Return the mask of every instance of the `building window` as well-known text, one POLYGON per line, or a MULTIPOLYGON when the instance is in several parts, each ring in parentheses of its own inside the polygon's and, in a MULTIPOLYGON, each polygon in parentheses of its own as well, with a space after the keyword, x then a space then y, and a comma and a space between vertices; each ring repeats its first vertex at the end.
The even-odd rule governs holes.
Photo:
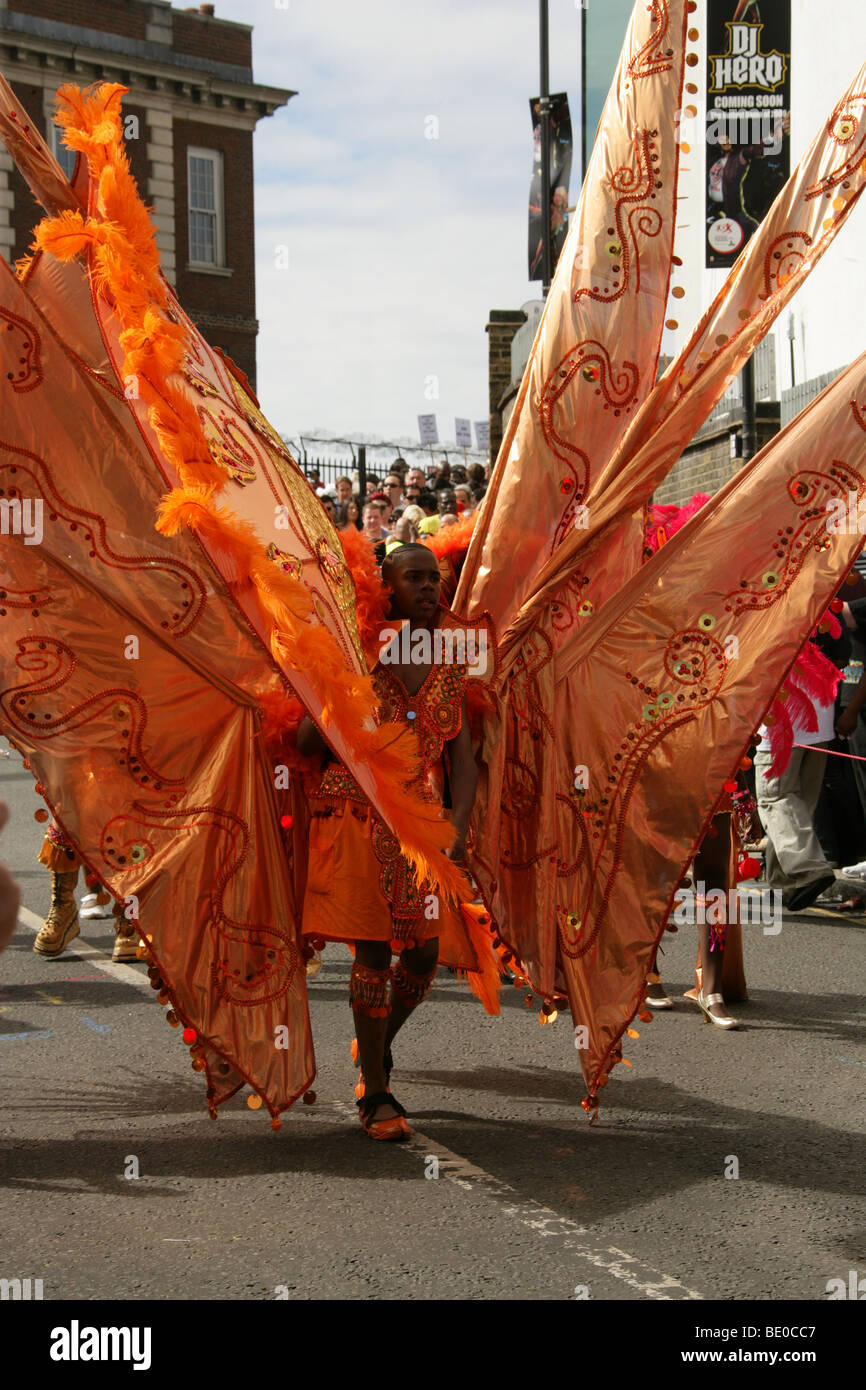
POLYGON ((189 260, 192 265, 220 267, 225 265, 224 250, 223 173, 222 152, 189 146, 188 153, 189 251, 189 260))
POLYGON ((77 152, 67 147, 63 141, 61 129, 55 124, 53 120, 49 120, 49 145, 54 155, 67 178, 71 180, 73 175, 77 156, 77 152))

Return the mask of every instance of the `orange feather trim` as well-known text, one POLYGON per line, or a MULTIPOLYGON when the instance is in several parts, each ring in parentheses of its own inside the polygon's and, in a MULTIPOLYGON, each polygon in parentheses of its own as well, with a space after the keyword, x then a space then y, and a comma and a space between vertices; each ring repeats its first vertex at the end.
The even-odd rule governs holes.
POLYGON ((502 983, 502 976, 497 956, 492 944, 492 932, 482 919, 490 920, 485 907, 466 902, 459 904, 468 936, 479 965, 478 971, 468 971, 458 970, 458 976, 466 978, 470 986, 488 1014, 497 1016, 500 1012, 500 995, 502 983))
POLYGON ((372 545, 362 533, 351 527, 346 531, 339 534, 343 554, 354 581, 356 596, 356 612, 360 638, 368 662, 373 666, 378 660, 381 642, 380 634, 387 621, 390 602, 389 592, 383 583, 372 545))
POLYGON ((441 559, 468 551, 478 515, 477 510, 469 516, 461 519, 454 525, 443 527, 435 534, 427 538, 426 543, 436 556, 441 559))
POLYGON ((296 696, 274 691, 268 691, 259 699, 259 706, 263 712, 262 733, 267 742, 276 744, 284 739, 296 738, 298 728, 306 714, 306 710, 302 703, 296 696))
POLYGON ((62 261, 71 260, 93 244, 98 229, 88 218, 86 222, 80 211, 67 209, 54 217, 43 219, 35 228, 35 244, 38 249, 45 251, 62 261))
MULTIPOLYGON (((229 475, 213 461, 197 413, 176 376, 183 363, 187 329, 167 318, 169 292, 160 270, 154 228, 131 174, 121 131, 120 99, 126 89, 117 84, 104 84, 86 95, 71 85, 61 89, 58 119, 69 147, 82 151, 98 193, 97 205, 103 220, 46 219, 37 230, 37 244, 66 260, 89 246, 91 271, 96 287, 111 301, 121 326, 122 378, 135 377, 160 447, 176 470, 181 484, 160 505, 157 528, 174 535, 182 525, 194 531, 232 568, 229 583, 253 585, 263 614, 273 621, 270 645, 290 667, 315 671, 323 705, 322 723, 338 725, 357 761, 375 761, 378 803, 414 870, 456 901, 465 891, 465 878, 442 853, 453 841, 453 829, 441 814, 408 787, 418 762, 408 754, 411 734, 402 728, 395 739, 392 726, 374 727, 378 708, 371 678, 348 671, 336 638, 326 628, 310 625, 311 597, 303 585, 265 563, 255 527, 214 504, 213 497, 225 488, 229 475)), ((377 621, 379 600, 371 574, 363 585, 370 623, 377 621)))

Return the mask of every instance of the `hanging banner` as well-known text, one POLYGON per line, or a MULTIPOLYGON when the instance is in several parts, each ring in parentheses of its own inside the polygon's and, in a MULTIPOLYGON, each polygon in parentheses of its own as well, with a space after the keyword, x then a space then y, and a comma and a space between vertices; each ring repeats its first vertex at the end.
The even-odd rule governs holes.
MULTIPOLYGON (((558 259, 568 231, 568 195, 573 151, 571 122, 567 94, 561 93, 550 96, 550 178, 551 274, 555 271, 558 259)), ((529 281, 542 280, 541 137, 540 99, 532 99, 530 103, 533 128, 534 154, 529 206, 529 281)))
MULTIPOLYGON (((706 267, 730 268, 752 235, 790 174, 790 116, 791 0, 707 0, 706 230, 706 267)), ((687 117, 695 110, 686 108, 687 117)))

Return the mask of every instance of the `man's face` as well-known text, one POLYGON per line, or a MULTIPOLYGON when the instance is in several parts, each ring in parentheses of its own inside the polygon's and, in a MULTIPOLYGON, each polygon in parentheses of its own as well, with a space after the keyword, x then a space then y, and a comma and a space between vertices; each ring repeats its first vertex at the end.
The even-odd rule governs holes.
POLYGON ((437 495, 437 499, 438 511, 440 516, 450 513, 456 513, 457 509, 456 496, 453 490, 442 489, 437 495))
POLYGON ((387 493, 392 507, 396 506, 402 494, 402 484, 398 476, 394 475, 390 475, 385 479, 384 489, 387 493))
POLYGON ((407 504, 412 505, 418 504, 420 497, 420 487, 416 485, 411 485, 407 484, 405 494, 407 504))
POLYGON ((352 495, 351 482, 347 479, 340 479, 337 484, 337 497, 340 502, 347 502, 352 495))
POLYGON ((406 482, 408 487, 412 486, 418 489, 422 488, 426 482, 426 478, 422 469, 414 467, 408 471, 406 482))
POLYGON ((335 503, 329 499, 323 499, 323 505, 331 521, 335 523, 336 517, 336 512, 335 503))
POLYGON ((414 551, 402 552, 398 548, 390 557, 384 577, 392 591, 391 616, 408 619, 418 624, 428 624, 433 621, 438 607, 441 581, 436 556, 431 552, 414 551))
POLYGON ((379 507, 373 504, 369 504, 364 507, 363 516, 363 528, 365 533, 375 534, 377 538, 381 530, 381 513, 379 507))

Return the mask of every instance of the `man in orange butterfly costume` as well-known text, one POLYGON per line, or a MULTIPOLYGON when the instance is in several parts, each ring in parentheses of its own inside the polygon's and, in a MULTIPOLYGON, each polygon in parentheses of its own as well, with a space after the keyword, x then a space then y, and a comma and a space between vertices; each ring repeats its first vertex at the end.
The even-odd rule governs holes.
MULTIPOLYGON (((362 1076, 359 1110, 366 1132, 376 1140, 402 1140, 412 1137, 403 1108, 389 1091, 393 1038, 430 990, 440 958, 453 967, 475 966, 474 958, 467 958, 456 912, 412 872, 393 834, 377 815, 344 765, 331 759, 330 749, 308 715, 298 729, 298 750, 304 755, 323 755, 323 772, 310 798, 311 824, 303 933, 317 944, 330 939, 354 943, 350 990, 362 1076)), ((448 855, 459 863, 465 860, 467 828, 478 780, 466 706, 467 662, 453 659, 455 643, 433 643, 451 614, 440 606, 440 573, 435 555, 423 545, 400 546, 385 562, 382 577, 392 593, 389 617, 407 625, 401 634, 391 629, 373 676, 383 723, 406 722, 417 740, 418 766, 413 780, 419 795, 448 809, 457 835, 448 855)))

